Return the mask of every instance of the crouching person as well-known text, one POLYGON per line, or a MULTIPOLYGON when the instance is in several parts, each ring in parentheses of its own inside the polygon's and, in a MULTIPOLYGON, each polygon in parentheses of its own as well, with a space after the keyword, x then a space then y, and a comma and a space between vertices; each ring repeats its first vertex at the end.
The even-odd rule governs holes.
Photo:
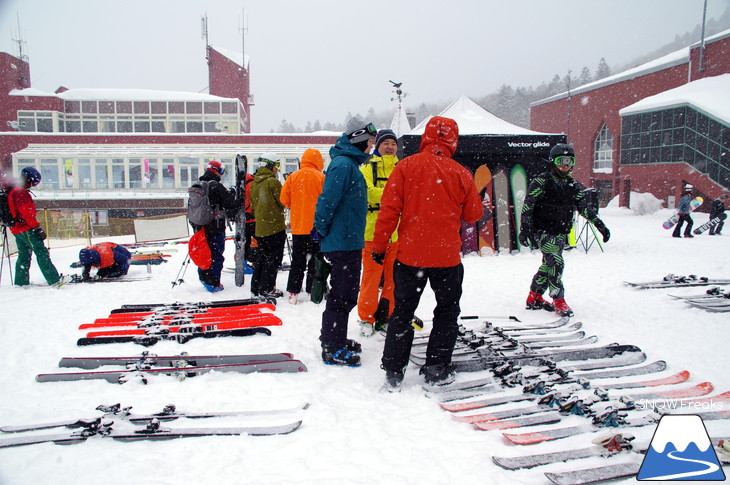
POLYGON ((124 247, 111 242, 102 242, 85 248, 80 250, 79 255, 79 261, 84 267, 82 274, 82 280, 88 280, 92 278, 90 273, 92 268, 97 268, 95 278, 117 278, 127 274, 129 268, 131 257, 131 252, 124 247))

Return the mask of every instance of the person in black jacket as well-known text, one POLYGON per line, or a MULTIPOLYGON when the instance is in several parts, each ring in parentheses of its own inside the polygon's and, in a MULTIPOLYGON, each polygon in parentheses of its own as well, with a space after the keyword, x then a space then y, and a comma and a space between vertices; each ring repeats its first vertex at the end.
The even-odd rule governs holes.
POLYGON ((570 175, 576 161, 573 146, 565 144, 556 144, 550 152, 551 171, 541 174, 530 182, 521 217, 520 245, 527 247, 533 246, 540 249, 543 255, 541 267, 533 277, 525 308, 534 310, 545 309, 565 317, 572 316, 573 312, 565 301, 562 279, 564 264, 562 253, 569 233, 573 224, 573 212, 575 207, 601 234, 605 243, 610 237, 610 231, 590 207, 584 193, 585 188, 570 175), (552 304, 543 299, 542 295, 547 289, 553 300, 552 304))
POLYGON ((199 181, 209 181, 209 200, 216 215, 211 222, 204 226, 200 226, 190 223, 195 232, 204 227, 207 242, 211 252, 212 263, 209 269, 198 269, 199 278, 205 288, 211 292, 217 292, 224 289, 220 279, 224 261, 226 218, 233 219, 238 209, 235 196, 220 183, 221 177, 225 172, 223 165, 218 161, 212 160, 207 163, 205 172, 199 177, 199 181))
MULTIPOLYGON (((714 200, 712 203, 709 216, 710 221, 716 217, 720 217, 724 213, 726 209, 724 200, 728 199, 728 194, 724 194, 719 198, 714 200)), ((724 225, 724 220, 721 219, 719 222, 709 229, 709 235, 721 235, 721 231, 724 225)))

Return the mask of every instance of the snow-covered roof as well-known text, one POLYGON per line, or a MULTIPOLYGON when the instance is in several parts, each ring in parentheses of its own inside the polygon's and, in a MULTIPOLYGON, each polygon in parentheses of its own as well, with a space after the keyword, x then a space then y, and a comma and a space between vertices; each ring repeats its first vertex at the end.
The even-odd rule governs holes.
POLYGON ((44 91, 30 87, 32 88, 20 89, 14 89, 9 92, 9 95, 14 96, 24 96, 47 97, 56 97, 57 95, 56 93, 52 93, 44 91))
POLYGON ((250 58, 247 54, 245 57, 245 66, 242 66, 241 62, 242 60, 242 53, 216 46, 211 45, 210 47, 220 54, 224 56, 238 65, 248 69, 250 58))
POLYGON ((711 116, 730 123, 730 74, 724 74, 719 76, 704 78, 686 84, 643 99, 620 110, 619 114, 623 116, 673 107, 689 105, 711 116))
MULTIPOLYGON (((438 115, 444 117, 453 119, 457 122, 460 135, 528 135, 545 134, 529 130, 510 123, 494 115, 480 106, 468 97, 462 95, 438 115)), ((423 134, 426 125, 431 117, 428 117, 407 134, 418 135, 423 134)))
POLYGON ((238 102, 237 98, 225 98, 208 94, 176 91, 139 89, 80 88, 78 89, 70 89, 56 95, 60 98, 66 100, 90 101, 95 100, 124 101, 234 101, 238 102))

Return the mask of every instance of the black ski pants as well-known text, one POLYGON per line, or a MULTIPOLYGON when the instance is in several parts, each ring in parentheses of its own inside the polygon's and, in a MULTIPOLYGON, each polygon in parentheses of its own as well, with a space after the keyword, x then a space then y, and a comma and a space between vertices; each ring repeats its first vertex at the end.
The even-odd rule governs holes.
POLYGON ((684 236, 689 237, 692 235, 691 232, 693 225, 693 220, 689 214, 681 214, 673 232, 673 237, 680 237, 681 229, 684 223, 687 223, 686 227, 684 231, 684 236))
POLYGON ((326 297, 326 306, 322 316, 322 322, 320 340, 323 347, 337 349, 346 346, 349 314, 357 304, 361 271, 361 249, 352 251, 336 251, 323 253, 324 257, 331 263, 330 281, 331 288, 326 297))
POLYGON ((408 363, 414 334, 414 329, 411 324, 427 281, 435 293, 436 305, 433 315, 433 327, 429 339, 427 349, 426 365, 450 364, 458 333, 458 317, 460 313, 460 302, 464 272, 462 263, 454 267, 438 268, 429 268, 408 266, 396 260, 394 267, 395 299, 393 312, 388 320, 388 326, 382 360, 383 369, 398 372, 404 371, 408 363))
POLYGON ((315 261, 314 257, 319 251, 319 241, 314 241, 310 235, 292 235, 292 245, 291 266, 287 286, 287 292, 296 294, 301 292, 304 279, 306 272, 306 281, 305 288, 307 293, 311 293, 312 284, 315 273, 315 261))
POLYGON ((275 289, 278 270, 282 263, 286 238, 286 232, 282 231, 271 235, 256 238, 259 246, 259 254, 258 261, 254 268, 253 280, 258 281, 258 291, 251 293, 262 294, 269 293, 275 289))

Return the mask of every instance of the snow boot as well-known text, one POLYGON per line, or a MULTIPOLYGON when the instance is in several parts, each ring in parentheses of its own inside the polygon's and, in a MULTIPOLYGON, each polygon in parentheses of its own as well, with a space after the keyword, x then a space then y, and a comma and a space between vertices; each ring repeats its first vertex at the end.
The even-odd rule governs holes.
POLYGON ((424 375, 425 383, 430 386, 443 386, 452 383, 455 379, 455 372, 452 364, 433 364, 431 365, 423 365, 420 371, 420 374, 424 375))
POLYGON ((339 365, 355 367, 361 366, 360 357, 346 347, 337 348, 325 346, 324 345, 322 353, 322 359, 325 364, 332 365, 339 365))
POLYGON ((373 323, 371 323, 367 321, 362 320, 359 322, 360 330, 360 335, 365 338, 369 338, 373 336, 375 329, 374 331, 373 323))
POLYGON ((388 325, 387 321, 376 321, 373 325, 374 331, 379 333, 384 336, 387 334, 387 329, 388 325))
POLYGON ((386 370, 385 391, 392 393, 396 393, 401 391, 401 385, 404 378, 404 371, 396 371, 386 370))
POLYGON ((574 313, 565 301, 565 298, 555 298, 553 301, 555 312, 562 317, 570 317, 574 315, 574 313))
POLYGON ((362 347, 360 343, 356 341, 351 339, 347 339, 346 342, 346 349, 354 353, 361 353, 362 351, 362 347))
POLYGON ((526 303, 526 309, 531 310, 539 310, 543 309, 549 311, 554 311, 554 305, 548 302, 541 295, 535 292, 530 291, 527 298, 526 303))
POLYGON ((262 296, 270 298, 278 298, 283 297, 284 293, 280 290, 275 288, 274 289, 268 292, 262 292, 261 295, 262 296))
POLYGON ((289 293, 288 302, 291 304, 296 305, 298 301, 297 299, 298 297, 298 293, 289 293))
POLYGON ((206 290, 212 293, 215 293, 223 290, 224 289, 223 285, 219 284, 220 285, 216 286, 206 283, 202 283, 206 290))

